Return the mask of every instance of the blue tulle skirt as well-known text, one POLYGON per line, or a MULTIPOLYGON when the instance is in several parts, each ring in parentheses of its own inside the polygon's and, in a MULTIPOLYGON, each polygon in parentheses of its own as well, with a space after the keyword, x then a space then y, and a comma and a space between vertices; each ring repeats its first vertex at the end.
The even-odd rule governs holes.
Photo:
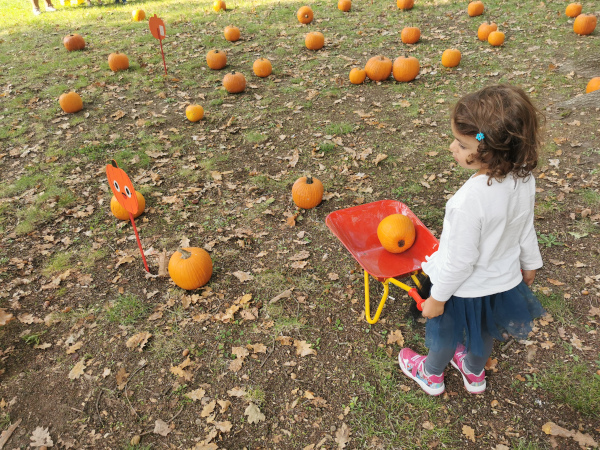
POLYGON ((482 336, 486 333, 498 340, 503 341, 510 336, 520 339, 526 339, 533 326, 533 319, 545 314, 543 307, 527 285, 522 282, 516 287, 504 292, 476 298, 468 298, 453 296, 446 302, 444 313, 437 317, 427 320, 425 345, 432 351, 439 351, 456 348, 457 344, 462 343, 477 356, 484 356, 484 351, 482 343, 482 336))

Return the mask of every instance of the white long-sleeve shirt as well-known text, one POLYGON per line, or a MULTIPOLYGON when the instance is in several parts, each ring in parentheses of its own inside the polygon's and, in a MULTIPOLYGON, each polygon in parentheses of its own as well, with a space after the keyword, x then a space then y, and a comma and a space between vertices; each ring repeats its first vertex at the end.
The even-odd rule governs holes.
POLYGON ((488 186, 488 175, 479 175, 470 178, 447 203, 438 250, 426 258, 422 268, 432 281, 431 297, 439 301, 446 301, 453 295, 461 297, 478 297, 506 291, 515 287, 522 281, 521 269, 532 270, 540 268, 543 264, 534 227, 535 182, 533 175, 526 180, 509 175, 500 183, 495 180, 488 186))

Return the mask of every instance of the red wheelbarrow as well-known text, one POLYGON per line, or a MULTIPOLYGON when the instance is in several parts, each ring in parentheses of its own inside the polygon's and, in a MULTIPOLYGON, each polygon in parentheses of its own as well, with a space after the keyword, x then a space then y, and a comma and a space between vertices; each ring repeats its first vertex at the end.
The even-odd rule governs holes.
POLYGON ((373 324, 377 322, 389 294, 389 282, 406 291, 417 303, 417 308, 421 311, 424 300, 419 293, 422 289, 422 280, 427 278, 421 270, 421 265, 425 260, 425 256, 430 255, 438 248, 439 242, 427 228, 409 208, 402 202, 391 200, 383 200, 331 212, 326 219, 326 225, 348 250, 364 270, 365 296, 365 311, 367 323, 373 324), (402 253, 396 254, 389 252, 382 247, 377 236, 377 228, 382 219, 389 215, 398 213, 410 217, 415 226, 416 236, 414 243, 409 249, 402 253), (369 274, 383 284, 384 292, 374 317, 370 316, 369 285, 369 274), (417 288, 412 288, 396 279, 410 274, 417 288))

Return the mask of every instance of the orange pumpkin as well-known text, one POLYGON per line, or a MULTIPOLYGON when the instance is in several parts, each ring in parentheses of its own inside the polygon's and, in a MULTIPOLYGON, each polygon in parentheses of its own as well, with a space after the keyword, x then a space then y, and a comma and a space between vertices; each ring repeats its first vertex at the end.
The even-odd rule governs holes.
POLYGON ((239 40, 241 33, 239 28, 231 25, 224 28, 224 35, 225 39, 231 42, 235 42, 235 41, 239 40))
POLYGON ((85 42, 82 36, 78 34, 72 34, 64 37, 63 39, 63 43, 65 47, 68 51, 72 51, 83 50, 85 47, 85 42))
POLYGON ((185 111, 187 119, 192 122, 197 122, 201 120, 203 118, 204 114, 204 110, 202 106, 200 105, 195 104, 191 104, 186 107, 186 111, 185 111))
POLYGON ((253 64, 253 71, 257 77, 265 77, 269 76, 272 72, 272 64, 268 59, 264 58, 258 58, 253 64))
POLYGON ((112 53, 108 56, 108 60, 109 68, 114 72, 122 70, 127 70, 129 67, 129 61, 126 55, 122 53, 116 52, 117 53, 112 53))
POLYGON ((306 34, 305 40, 305 44, 308 49, 313 50, 317 50, 321 49, 324 45, 324 35, 320 32, 316 31, 312 32, 306 34))
POLYGON ((222 0, 215 0, 213 4, 213 9, 215 12, 219 12, 221 10, 226 11, 226 5, 224 1, 222 0))
POLYGON ((482 41, 487 41, 490 33, 494 31, 497 31, 497 25, 493 22, 488 24, 487 22, 484 22, 479 26, 477 34, 478 35, 478 39, 482 41))
POLYGON ((456 49, 448 49, 443 52, 441 61, 443 66, 450 68, 458 66, 461 60, 461 52, 456 49))
POLYGON ((298 208, 306 209, 310 209, 315 207, 321 203, 323 197, 324 189, 322 182, 316 178, 309 176, 305 177, 301 177, 292 185, 292 199, 298 208))
POLYGON ((313 13, 312 9, 308 6, 302 6, 297 12, 297 18, 301 24, 308 24, 312 22, 313 18, 313 13))
POLYGON ((573 25, 573 29, 576 34, 583 35, 587 35, 591 34, 594 30, 597 24, 597 17, 592 14, 581 14, 576 17, 573 25))
POLYGON ((140 9, 138 9, 133 11, 132 12, 132 17, 133 21, 140 21, 144 20, 146 16, 144 10, 140 9))
POLYGON ((394 61, 392 70, 393 76, 396 81, 403 82, 409 82, 415 79, 419 73, 420 69, 420 64, 417 58, 411 56, 409 57, 405 57, 401 56, 394 61))
POLYGON ((586 89, 586 93, 589 93, 600 89, 600 77, 593 77, 588 83, 586 89))
POLYGON ((83 109, 83 103, 80 95, 75 92, 70 92, 68 93, 64 93, 60 95, 59 100, 59 104, 62 110, 67 113, 74 113, 79 111, 83 109))
POLYGON ((414 4, 414 0, 397 0, 397 8, 400 9, 405 10, 409 10, 413 8, 414 4))
MULTIPOLYGON (((117 198, 113 195, 111 199, 110 206, 112 214, 117 218, 124 221, 130 219, 128 211, 118 202, 117 198)), ((132 217, 136 218, 144 212, 145 208, 145 199, 142 194, 137 190, 136 193, 138 208, 137 212, 132 217)))
POLYGON ((227 73, 223 79, 223 85, 229 93, 239 93, 244 91, 246 86, 246 81, 245 77, 242 73, 233 71, 235 72, 227 73))
POLYGON ((484 5, 482 1, 477 0, 477 1, 470 2, 468 5, 468 15, 471 17, 482 15, 484 11, 484 5))
POLYGON ((356 68, 351 69, 349 76, 350 82, 353 84, 362 84, 364 81, 366 77, 366 71, 363 69, 358 68, 354 67, 356 68))
POLYGON ((207 59, 207 64, 209 68, 215 70, 219 70, 225 67, 227 63, 227 57, 225 52, 217 50, 212 50, 207 53, 206 61, 207 59))
POLYGON ((210 255, 204 249, 195 247, 188 247, 177 250, 171 257, 168 264, 168 271, 171 278, 176 285, 185 290, 193 290, 203 286, 210 280, 213 270, 213 265, 210 255))
POLYGON ((386 57, 382 55, 378 55, 373 57, 368 60, 365 66, 365 70, 367 75, 371 80, 376 81, 382 81, 388 79, 391 73, 392 69, 392 61, 386 57))
POLYGON ((410 218, 402 214, 393 214, 384 218, 379 224, 377 230, 377 235, 383 248, 392 253, 401 253, 407 250, 413 245, 416 235, 414 224, 410 218))
POLYGON ((493 31, 489 34, 488 38, 488 42, 493 46, 499 46, 503 45, 505 39, 505 35, 503 32, 499 31, 493 31))
POLYGON ((406 27, 402 29, 401 34, 401 40, 403 43, 410 44, 414 44, 419 41, 420 37, 420 29, 417 27, 406 27))
POLYGON ((347 12, 351 10, 351 0, 339 0, 338 3, 338 9, 344 12, 347 12))
POLYGON ((565 13, 568 17, 573 18, 574 18, 581 14, 582 10, 582 5, 579 3, 570 3, 566 8, 565 13))

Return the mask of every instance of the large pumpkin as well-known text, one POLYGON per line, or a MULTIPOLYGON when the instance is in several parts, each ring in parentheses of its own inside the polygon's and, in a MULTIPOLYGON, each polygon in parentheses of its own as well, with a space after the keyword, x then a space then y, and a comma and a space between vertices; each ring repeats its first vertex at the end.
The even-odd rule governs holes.
POLYGON ((386 57, 382 55, 378 55, 373 57, 368 60, 365 66, 365 70, 367 75, 371 80, 376 81, 382 81, 388 79, 392 71, 392 61, 386 57))
POLYGON ((72 51, 81 50, 85 48, 85 42, 82 36, 78 34, 72 34, 64 37, 63 42, 64 46, 68 51, 72 51))
POLYGON ((215 12, 219 12, 221 10, 226 11, 226 3, 222 0, 215 0, 213 4, 213 9, 215 12))
POLYGON ((414 4, 414 0, 397 0, 397 8, 400 9, 405 10, 409 10, 413 8, 414 4))
POLYGON ((202 106, 200 105, 195 104, 191 104, 186 107, 186 109, 185 113, 188 120, 192 122, 197 122, 201 120, 204 116, 204 110, 202 106))
POLYGON ((361 84, 365 81, 366 75, 366 71, 363 69, 355 67, 355 68, 351 69, 350 73, 349 74, 349 79, 352 84, 361 84))
POLYGON ((239 93, 244 91, 246 86, 246 81, 245 77, 242 73, 238 72, 230 72, 232 73, 227 73, 223 79, 223 85, 229 93, 239 93))
POLYGON ((264 58, 260 58, 255 60, 253 64, 253 71, 256 76, 263 78, 269 76, 272 72, 272 64, 268 59, 264 58))
POLYGON ((225 52, 217 50, 210 50, 207 54, 206 58, 208 67, 214 70, 219 70, 225 67, 227 63, 227 56, 225 52))
POLYGON ((59 99, 59 103, 62 110, 67 113, 74 113, 79 111, 83 109, 83 103, 80 95, 75 92, 70 92, 68 93, 64 93, 60 95, 59 99))
POLYGON ((173 254, 169 260, 168 269, 169 275, 176 285, 183 289, 188 290, 196 289, 206 284, 212 276, 213 266, 210 255, 203 249, 195 247, 181 248, 173 254))
POLYGON ((483 2, 478 0, 479 1, 474 1, 469 3, 468 6, 468 15, 471 17, 479 16, 479 15, 483 14, 484 10, 484 6, 483 2))
POLYGON ((400 56, 394 61, 392 70, 393 76, 396 81, 405 82, 409 82, 415 79, 419 73, 420 69, 420 64, 417 58, 411 56, 407 57, 400 56))
POLYGON ((461 60, 461 52, 456 49, 446 49, 443 53, 441 60, 442 66, 450 68, 458 66, 461 60))
POLYGON ((145 19, 146 15, 145 16, 145 11, 141 9, 137 9, 132 11, 132 17, 133 21, 141 21, 145 19))
POLYGON ((489 34, 488 38, 488 42, 493 46, 499 46, 503 45, 505 39, 505 35, 503 32, 499 31, 493 31, 489 34))
POLYGON ((317 50, 321 49, 324 45, 324 36, 321 32, 315 31, 306 34, 305 40, 305 44, 308 49, 313 50, 317 50))
POLYGON ((129 67, 129 60, 126 55, 122 53, 117 52, 109 54, 108 59, 109 68, 114 72, 122 70, 127 70, 129 67))
POLYGON ((235 26, 231 25, 224 28, 224 35, 225 39, 231 42, 236 42, 234 41, 240 40, 239 39, 241 35, 240 29, 235 26))
POLYGON ((402 29, 401 34, 401 41, 406 44, 414 44, 419 41, 420 37, 420 29, 417 27, 406 27, 402 29))
POLYGON ((589 93, 600 89, 600 77, 593 77, 588 83, 586 87, 586 93, 589 93))
POLYGON ((351 10, 351 0, 338 0, 338 8, 340 11, 347 12, 351 10))
POLYGON ((323 196, 324 188, 322 182, 316 178, 309 176, 305 177, 302 177, 296 180, 292 187, 292 198, 297 207, 304 209, 310 209, 315 207, 321 203, 323 196))
POLYGON ((482 41, 487 41, 489 36, 491 32, 496 31, 497 31, 497 24, 493 22, 489 23, 485 22, 484 22, 479 26, 477 34, 478 35, 478 39, 482 41))
MULTIPOLYGON (((110 204, 111 211, 115 217, 121 220, 130 220, 129 213, 118 201, 113 194, 110 204)), ((132 217, 136 218, 144 212, 145 208, 145 199, 139 191, 135 191, 136 193, 138 208, 137 212, 132 217)))
POLYGON ((571 18, 574 18, 581 14, 582 10, 582 5, 579 3, 572 3, 568 5, 567 6, 565 12, 566 15, 571 18))
POLYGON ((574 22, 573 27, 574 32, 580 35, 587 35, 591 34, 594 30, 597 24, 597 17, 592 14, 581 14, 576 17, 574 22))
POLYGON ((313 13, 312 9, 308 6, 302 6, 297 12, 297 18, 301 24, 308 24, 312 22, 313 18, 313 13))
POLYGON ((379 224, 377 230, 377 235, 383 248, 392 253, 401 253, 407 250, 413 245, 416 235, 414 224, 410 218, 402 214, 393 214, 384 218, 379 224))

